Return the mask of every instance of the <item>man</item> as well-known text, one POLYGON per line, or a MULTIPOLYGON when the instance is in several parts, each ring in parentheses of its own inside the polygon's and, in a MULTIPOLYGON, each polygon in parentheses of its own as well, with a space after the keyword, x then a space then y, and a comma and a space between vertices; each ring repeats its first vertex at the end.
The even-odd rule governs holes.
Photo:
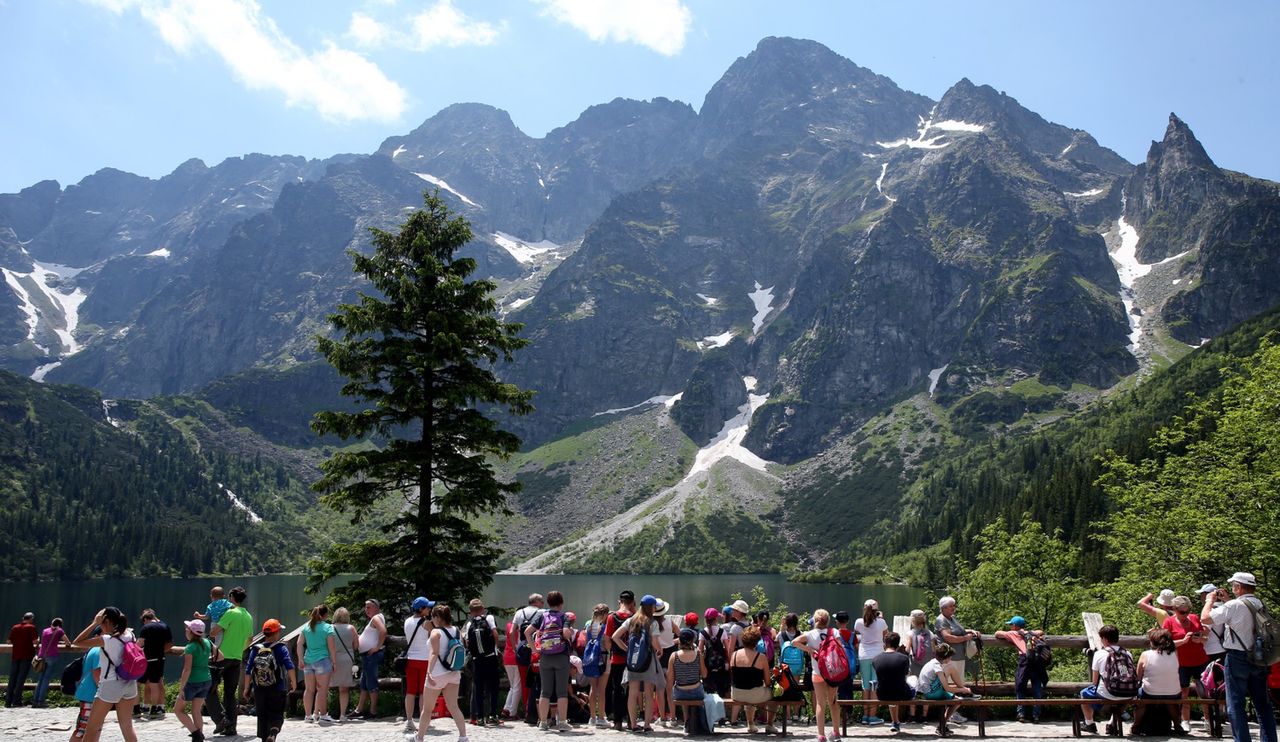
POLYGON ((528 598, 526 606, 518 610, 513 614, 512 623, 516 637, 515 653, 520 680, 521 694, 521 700, 526 710, 526 718, 531 712, 531 701, 536 702, 537 698, 531 698, 531 689, 533 681, 531 670, 532 652, 526 641, 525 631, 532 621, 533 617, 541 613, 545 606, 545 599, 540 593, 531 593, 528 598))
MULTIPOLYGON (((622 681, 626 661, 625 652, 615 650, 612 640, 608 640, 610 661, 610 666, 606 696, 606 714, 611 714, 614 722, 614 729, 620 731, 625 720, 629 720, 628 709, 628 692, 622 681)), ((636 612, 634 592, 624 589, 619 595, 617 610, 609 614, 605 624, 605 637, 612 637, 621 625, 636 612)))
MULTIPOLYGON (((1208 630, 1203 647, 1210 661, 1225 659, 1225 649, 1222 643, 1224 628, 1220 627, 1212 628, 1206 627, 1208 630)), ((1216 594, 1218 602, 1227 602, 1226 591, 1221 589, 1211 583, 1207 583, 1199 589, 1198 594, 1202 601, 1202 606, 1208 604, 1210 596, 1216 594)))
POLYGON ((433 627, 429 612, 437 603, 419 595, 412 602, 410 607, 411 615, 405 620, 404 633, 407 643, 404 655, 406 662, 403 688, 404 692, 404 732, 408 734, 416 733, 415 708, 419 696, 423 693, 427 676, 428 662, 430 658, 430 637, 433 627))
POLYGON ((248 597, 245 588, 238 586, 230 590, 229 597, 233 607, 225 612, 212 629, 212 635, 219 645, 224 660, 211 667, 212 687, 206 703, 215 725, 214 735, 235 736, 238 711, 238 698, 244 656, 253 634, 253 617, 242 605, 248 597))
POLYGON ((500 725, 498 704, 499 678, 501 671, 501 658, 497 651, 498 633, 494 618, 488 614, 484 603, 476 597, 469 602, 469 619, 464 629, 468 651, 473 660, 472 685, 470 716, 472 725, 500 725), (489 717, 485 713, 485 699, 489 700, 489 717))
MULTIPOLYGON (((1044 634, 1042 630, 1028 630, 1026 619, 1021 616, 1015 616, 1005 624, 1013 629, 1008 631, 997 631, 994 637, 1007 641, 1015 647, 1019 653, 1015 679, 1015 697, 1020 700, 1030 697, 1038 700, 1044 697, 1044 688, 1048 681, 1047 668, 1037 660, 1032 651, 1037 640, 1043 640, 1044 634)), ((1020 705, 1016 709, 1017 722, 1028 722, 1024 707, 1020 705)), ((1041 706, 1032 707, 1031 722, 1035 723, 1039 721, 1041 714, 1041 706)))
POLYGON ((23 615, 21 622, 12 626, 8 636, 8 641, 12 646, 12 661, 6 698, 6 708, 12 708, 22 705, 24 687, 29 675, 36 652, 36 643, 40 634, 35 624, 35 615, 29 612, 23 615))
POLYGON ((361 658, 361 673, 359 681, 360 693, 353 718, 368 720, 378 718, 379 669, 384 655, 384 650, 387 634, 385 618, 381 612, 379 601, 371 598, 365 602, 365 613, 368 621, 358 640, 361 658))
POLYGON ((141 625, 137 637, 147 660, 147 669, 142 679, 143 685, 142 702, 135 706, 134 717, 139 718, 144 714, 144 706, 148 706, 147 715, 151 720, 163 719, 166 702, 164 682, 165 657, 173 645, 173 635, 167 624, 157 618, 154 609, 147 609, 141 615, 141 625))
MULTIPOLYGON (((1119 640, 1119 631, 1115 626, 1105 625, 1099 629, 1099 638, 1102 644, 1102 649, 1094 653, 1091 662, 1091 674, 1092 686, 1081 691, 1080 697, 1086 699, 1127 700, 1110 693, 1106 684, 1109 678, 1108 659, 1111 652, 1128 652, 1118 646, 1119 640)), ((1097 733, 1097 727, 1094 718, 1101 705, 1085 705, 1081 707, 1085 723, 1082 730, 1092 733, 1097 733)))
POLYGON ((1202 609, 1201 622, 1212 631, 1214 626, 1223 627, 1222 643, 1226 651, 1225 672, 1228 714, 1235 742, 1250 742, 1252 738, 1246 713, 1246 698, 1251 699, 1259 722, 1262 742, 1277 742, 1276 724, 1267 683, 1268 667, 1251 663, 1250 658, 1255 636, 1254 611, 1262 608, 1262 603, 1256 596, 1256 581, 1253 574, 1246 572, 1235 572, 1228 583, 1235 598, 1219 605, 1219 593, 1210 593, 1202 609))
POLYGON ((246 702, 253 700, 257 717, 256 736, 264 742, 275 742, 284 721, 288 695, 296 690, 296 674, 289 650, 280 640, 285 627, 276 619, 268 619, 262 626, 263 641, 248 650, 243 678, 242 696, 246 702))
MULTIPOLYGON (((934 635, 953 647, 954 654, 949 663, 949 669, 957 686, 963 686, 965 682, 965 673, 969 644, 976 637, 980 636, 979 632, 965 629, 956 618, 956 599, 951 596, 945 596, 939 600, 940 614, 935 618, 934 635)), ((950 721, 959 724, 967 720, 961 714, 956 713, 951 716, 950 721)))

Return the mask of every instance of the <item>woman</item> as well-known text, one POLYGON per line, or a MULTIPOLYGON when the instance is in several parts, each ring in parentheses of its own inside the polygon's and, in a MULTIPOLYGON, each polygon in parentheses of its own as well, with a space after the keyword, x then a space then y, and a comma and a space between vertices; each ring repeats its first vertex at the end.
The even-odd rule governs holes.
MULTIPOLYGON (((746 706, 748 733, 755 734, 757 730, 756 723, 756 707, 772 701, 773 693, 765 682, 769 671, 765 654, 757 650, 762 637, 759 627, 752 625, 743 630, 741 648, 736 650, 730 660, 731 696, 734 703, 746 706)), ((766 711, 766 734, 777 734, 772 722, 772 711, 766 711)))
POLYGON ((720 611, 715 608, 708 608, 704 613, 705 628, 699 632, 699 648, 703 655, 704 661, 708 668, 708 674, 704 687, 707 692, 723 696, 727 694, 729 687, 725 638, 726 633, 723 627, 718 626, 721 616, 720 611))
MULTIPOLYGON (((1191 611, 1192 605, 1188 596, 1177 596, 1173 601, 1174 614, 1166 619, 1162 627, 1170 632, 1176 649, 1182 699, 1188 698, 1194 680, 1200 677, 1209 661, 1209 657, 1205 649, 1205 640, 1208 632, 1202 625, 1198 614, 1191 611)), ((1182 732, 1190 732, 1191 704, 1182 704, 1181 708, 1182 732)), ((1202 710, 1208 719, 1208 707, 1204 706, 1202 710)))
POLYGON ((446 707, 457 728, 459 742, 467 742, 465 719, 458 704, 459 687, 461 680, 461 672, 450 668, 447 662, 449 645, 454 641, 461 642, 461 633, 452 626, 452 610, 447 604, 439 603, 432 609, 431 618, 432 629, 429 640, 430 655, 428 662, 427 677, 422 695, 419 723, 414 742, 421 742, 429 728, 437 699, 443 694, 446 707))
POLYGON ((387 634, 385 618, 381 612, 379 600, 370 598, 365 603, 365 613, 368 620, 358 639, 361 660, 360 693, 353 718, 375 719, 378 715, 379 670, 384 654, 384 648, 387 634))
POLYGON ((570 660, 572 641, 572 630, 568 627, 567 616, 563 611, 564 597, 561 592, 553 590, 548 593, 545 600, 547 607, 545 611, 535 614, 525 632, 526 642, 539 657, 538 662, 539 696, 537 700, 538 725, 540 730, 552 728, 550 724, 550 705, 552 698, 556 698, 557 720, 556 731, 571 731, 568 715, 569 677, 572 670, 570 660))
POLYGON ((213 645, 205 636, 205 623, 199 620, 185 621, 186 646, 183 651, 183 667, 179 680, 180 693, 173 711, 184 728, 188 730, 193 742, 204 741, 202 709, 212 687, 210 667, 210 656, 213 651, 213 645), (191 714, 187 714, 188 703, 191 707, 191 714))
MULTIPOLYGON (((858 637, 858 661, 862 680, 863 698, 871 700, 877 700, 877 677, 873 662, 876 657, 884 651, 884 641, 888 633, 888 627, 878 608, 878 603, 873 599, 867 599, 864 604, 864 611, 862 617, 856 621, 853 628, 858 637)), ((868 709, 869 715, 863 717, 863 724, 874 725, 882 724, 883 720, 876 715, 877 707, 873 706, 868 709)))
POLYGON ((61 618, 54 618, 48 627, 43 630, 40 637, 36 660, 43 660, 43 667, 36 675, 37 686, 33 698, 33 708, 45 708, 50 682, 57 668, 60 646, 71 648, 71 643, 63 628, 63 622, 61 618))
POLYGON ((327 712, 329 684, 334 669, 337 650, 333 626, 325 620, 329 612, 327 606, 321 604, 312 609, 309 621, 299 633, 296 656, 301 658, 304 678, 303 705, 305 722, 333 723, 334 719, 327 712))
MULTIPOLYGON (((670 658, 677 650, 677 644, 678 628, 674 619, 669 615, 671 606, 664 600, 660 598, 654 614, 658 624, 657 640, 661 649, 660 660, 660 665, 664 672, 669 665, 670 658)), ((674 703, 667 683, 657 690, 662 728, 671 728, 674 724, 674 703)))
MULTIPOLYGON (((826 711, 830 710, 832 721, 832 729, 831 740, 838 740, 840 736, 837 718, 839 712, 836 703, 837 688, 827 684, 816 667, 810 671, 813 690, 813 699, 817 726, 818 742, 827 742, 825 727, 826 711)), ((815 628, 804 633, 793 640, 793 644, 799 647, 808 657, 815 657, 822 644, 834 629, 830 627, 831 615, 826 609, 817 609, 813 615, 813 624, 815 628)))
POLYGON ((644 732, 653 732, 655 691, 665 683, 660 662, 661 649, 656 635, 659 629, 655 616, 658 600, 653 595, 644 595, 641 599, 638 613, 624 621, 613 634, 614 650, 626 655, 630 639, 640 640, 647 630, 651 656, 648 665, 644 670, 634 672, 627 668, 622 675, 622 683, 628 686, 627 704, 631 731, 641 731, 638 722, 639 710, 643 710, 645 718, 644 732))
MULTIPOLYGON (((950 643, 940 642, 934 646, 934 658, 923 667, 919 676, 917 691, 917 697, 930 701, 950 701, 958 695, 971 695, 972 691, 966 686, 956 685, 950 665, 955 651, 950 643)), ((958 709, 958 704, 944 707, 936 733, 940 737, 954 736, 947 723, 958 709)))
POLYGON ((686 724, 686 731, 701 729, 711 732, 722 716, 723 710, 722 703, 706 704, 707 696, 702 681, 707 675, 707 670, 702 653, 698 649, 698 632, 686 626, 679 634, 677 651, 671 655, 667 668, 667 689, 675 701, 704 701, 702 711, 703 719, 701 724, 686 724), (720 710, 718 716, 713 707, 720 710))
MULTIPOLYGON (((608 661, 607 654, 610 640, 604 635, 609 609, 606 604, 601 603, 594 606, 592 618, 583 630, 584 644, 589 644, 593 641, 599 642, 603 670, 595 677, 588 675, 589 686, 588 707, 592 724, 599 728, 606 728, 610 725, 606 717, 605 706, 608 678, 608 661)), ((509 671, 508 678, 512 677, 509 671)))
POLYGON ((98 612, 94 620, 72 641, 76 646, 88 649, 95 646, 101 646, 99 685, 86 727, 85 742, 98 742, 106 716, 114 707, 122 736, 126 742, 138 742, 132 723, 133 709, 138 700, 137 681, 120 679, 118 672, 126 644, 136 641, 133 632, 128 629, 126 615, 116 607, 107 607, 98 612))
POLYGON ((509 691, 501 713, 503 718, 510 719, 518 718, 519 705, 523 695, 520 668, 516 657, 517 637, 517 628, 512 620, 506 623, 506 639, 503 652, 503 663, 509 684, 509 691))
MULTIPOLYGON (((1179 684, 1179 663, 1171 634, 1167 629, 1156 628, 1147 632, 1149 648, 1140 655, 1137 667, 1137 675, 1142 684, 1138 694, 1140 698, 1169 700, 1183 698, 1179 684)), ((1143 723, 1145 706, 1137 705, 1134 712, 1134 720, 1131 734, 1137 735, 1140 731, 1144 731, 1143 723)), ((1164 707, 1162 715, 1171 720, 1167 713, 1168 707, 1164 707)), ((1165 725, 1158 733, 1167 733, 1169 728, 1165 725)))
POLYGON ((349 704, 350 689, 356 685, 354 670, 360 651, 359 637, 351 624, 349 609, 340 606, 334 613, 333 633, 337 649, 335 656, 334 669, 329 686, 338 689, 339 716, 337 720, 340 723, 347 720, 346 712, 349 704))
MULTIPOLYGON (((925 664, 934 658, 933 647, 936 640, 932 631, 928 628, 926 615, 923 610, 915 609, 910 613, 911 629, 908 639, 907 648, 910 662, 909 671, 910 676, 918 679, 919 675, 925 664)), ((922 723, 926 720, 926 713, 924 705, 907 708, 908 714, 906 720, 922 723)))

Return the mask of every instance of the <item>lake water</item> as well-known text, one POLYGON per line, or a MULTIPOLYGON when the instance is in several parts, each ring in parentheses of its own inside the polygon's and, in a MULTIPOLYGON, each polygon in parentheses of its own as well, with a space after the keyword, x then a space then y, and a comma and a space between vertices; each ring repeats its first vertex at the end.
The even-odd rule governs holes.
MULTIPOLYGON (((529 593, 559 590, 565 594, 567 607, 587 621, 596 602, 614 606, 620 590, 631 589, 638 597, 649 592, 668 601, 678 614, 724 606, 736 592, 750 602, 752 588, 758 585, 767 592, 771 612, 780 602, 803 616, 820 607, 833 611, 844 609, 857 616, 866 598, 876 597, 886 616, 903 615, 923 604, 924 592, 910 587, 788 583, 781 575, 501 575, 497 576, 482 597, 488 605, 509 609, 525 605, 529 593)), ((104 605, 115 605, 126 612, 133 626, 144 608, 154 608, 160 618, 175 626, 208 604, 208 592, 213 585, 244 586, 249 594, 245 605, 259 625, 267 618, 274 617, 295 628, 318 598, 302 592, 307 578, 300 574, 225 578, 175 579, 165 578, 0 584, 0 620, 5 627, 19 621, 24 612, 33 611, 41 628, 54 616, 62 616, 66 630, 75 636, 104 605)), ((179 671, 177 662, 169 662, 169 673, 175 680, 179 671)), ((358 615, 362 606, 349 606, 358 615)))

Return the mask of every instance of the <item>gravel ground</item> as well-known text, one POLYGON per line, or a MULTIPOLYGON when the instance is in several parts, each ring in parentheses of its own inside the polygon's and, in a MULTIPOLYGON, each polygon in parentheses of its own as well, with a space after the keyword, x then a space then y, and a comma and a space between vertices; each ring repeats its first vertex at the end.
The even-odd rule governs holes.
MULTIPOLYGON (((63 742, 69 738, 74 714, 74 709, 0 709, 0 741, 63 742)), ((340 725, 320 726, 289 718, 280 736, 281 740, 331 740, 335 742, 404 742, 402 726, 391 721, 349 722, 340 725)), ((470 742, 519 742, 556 736, 567 740, 596 736, 606 740, 636 739, 639 735, 583 727, 560 735, 539 731, 521 722, 499 727, 468 727, 470 742)), ((1018 724, 1011 722, 988 722, 988 737, 996 738, 1072 739, 1070 723, 1018 724)), ((184 742, 188 736, 171 714, 163 720, 142 722, 135 725, 139 742, 184 742)), ((850 737, 924 739, 934 739, 932 725, 910 724, 895 736, 887 727, 850 727, 850 737)), ((451 720, 434 721, 427 738, 447 742, 457 738, 451 720)), ((793 725, 788 729, 795 740, 812 740, 816 738, 816 726, 793 725)), ((678 740, 685 736, 680 730, 658 728, 644 739, 678 740)), ((726 730, 716 736, 766 740, 771 738, 762 734, 749 737, 742 727, 726 730)), ((119 730, 111 716, 101 738, 105 742, 122 740, 119 730)), ((976 723, 953 726, 957 737, 977 737, 976 723)), ((237 737, 209 737, 211 741, 218 740, 247 742, 253 738, 242 735, 237 737)), ((241 730, 252 729, 253 718, 241 718, 241 730)), ((1204 732, 1195 731, 1190 738, 1209 738, 1204 732)), ((206 734, 213 732, 209 723, 206 734)), ((1150 742, 1161 738, 1145 738, 1150 742)))

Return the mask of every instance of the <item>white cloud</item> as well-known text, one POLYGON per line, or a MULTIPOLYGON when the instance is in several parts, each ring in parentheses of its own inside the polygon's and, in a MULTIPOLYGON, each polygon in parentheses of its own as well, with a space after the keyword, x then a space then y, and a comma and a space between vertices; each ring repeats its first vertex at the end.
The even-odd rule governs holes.
POLYGON ((538 0, 543 6, 543 14, 574 27, 596 42, 614 41, 639 44, 666 56, 673 56, 681 51, 692 22, 692 12, 679 0, 538 0))
POLYGON ((406 92, 375 64, 358 53, 327 42, 318 51, 306 52, 285 35, 255 0, 89 0, 116 13, 136 10, 156 28, 164 42, 181 54, 205 50, 215 52, 247 88, 254 90, 274 90, 284 94, 287 105, 313 108, 328 120, 346 121, 370 119, 385 121, 396 121, 406 109, 406 92))
POLYGON ((436 47, 485 46, 496 42, 500 32, 499 27, 486 21, 474 20, 456 8, 451 0, 438 0, 433 5, 405 18, 395 26, 378 20, 366 13, 353 12, 347 34, 363 47, 389 46, 421 52, 436 47))

